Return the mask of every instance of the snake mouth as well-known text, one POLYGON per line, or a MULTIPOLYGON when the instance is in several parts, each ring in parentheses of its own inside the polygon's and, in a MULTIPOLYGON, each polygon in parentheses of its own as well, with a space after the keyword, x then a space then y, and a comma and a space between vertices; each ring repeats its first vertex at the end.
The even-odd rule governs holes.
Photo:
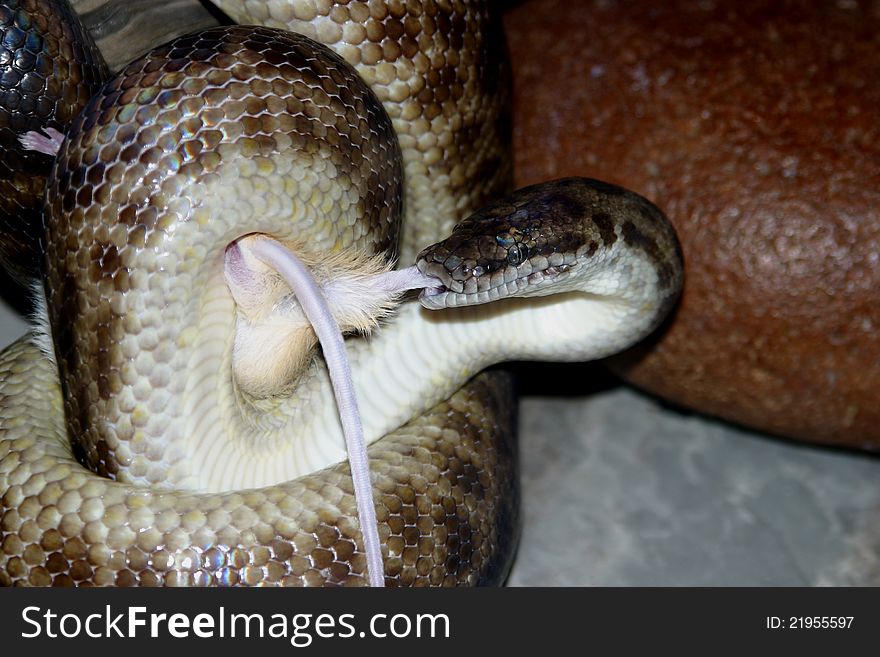
POLYGON ((418 297, 420 304, 427 309, 436 310, 452 307, 452 304, 446 302, 453 295, 445 285, 440 285, 432 288, 426 288, 421 291, 418 297))
POLYGON ((434 310, 483 304, 510 297, 542 296, 557 291, 558 284, 569 276, 575 265, 563 263, 552 264, 542 257, 543 262, 526 261, 519 266, 499 267, 490 273, 478 267, 472 268, 467 276, 461 277, 460 267, 452 273, 443 264, 422 259, 417 264, 419 271, 437 281, 437 285, 423 289, 419 296, 419 302, 423 307, 434 310))

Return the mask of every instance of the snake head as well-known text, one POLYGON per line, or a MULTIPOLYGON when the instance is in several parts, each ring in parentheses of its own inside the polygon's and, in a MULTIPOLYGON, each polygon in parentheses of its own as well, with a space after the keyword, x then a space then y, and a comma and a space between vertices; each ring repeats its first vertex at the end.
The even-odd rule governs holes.
POLYGON ((577 268, 590 249, 590 240, 584 238, 583 217, 587 210, 577 197, 579 184, 569 179, 525 188, 499 201, 486 206, 459 223, 447 239, 423 250, 417 258, 417 266, 423 274, 439 280, 442 285, 422 293, 420 300, 423 306, 433 309, 492 302, 506 297, 541 296, 562 291, 562 285, 577 268))
POLYGON ((683 267, 680 247, 670 224, 657 207, 637 194, 615 185, 587 178, 567 178, 527 187, 483 208, 456 225, 449 238, 422 251, 417 258, 418 271, 440 282, 420 294, 420 304, 430 309, 479 304, 510 297, 534 297, 566 292, 580 292, 603 297, 625 296, 642 285, 654 289, 661 302, 658 317, 668 311, 681 289, 683 267))

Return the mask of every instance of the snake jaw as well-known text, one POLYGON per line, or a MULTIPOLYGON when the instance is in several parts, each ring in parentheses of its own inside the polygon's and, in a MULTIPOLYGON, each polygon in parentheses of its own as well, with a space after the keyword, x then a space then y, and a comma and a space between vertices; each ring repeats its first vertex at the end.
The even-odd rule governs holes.
POLYGON ((436 280, 439 284, 433 287, 426 287, 419 296, 419 302, 427 309, 435 310, 488 303, 507 298, 544 296, 566 290, 562 286, 578 269, 579 263, 573 258, 564 259, 553 254, 550 258, 539 255, 515 264, 508 259, 488 266, 471 264, 455 256, 448 256, 442 264, 420 257, 417 266, 423 274, 436 280), (456 269, 450 271, 450 260, 456 269))

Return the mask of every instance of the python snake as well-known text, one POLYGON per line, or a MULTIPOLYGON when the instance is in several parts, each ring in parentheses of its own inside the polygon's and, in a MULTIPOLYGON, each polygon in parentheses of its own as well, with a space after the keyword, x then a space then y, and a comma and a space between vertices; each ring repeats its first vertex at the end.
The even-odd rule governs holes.
MULTIPOLYGON (((218 3, 237 22, 263 22, 267 27, 221 27, 174 39, 124 68, 97 92, 72 124, 47 182, 43 230, 8 249, 14 254, 40 240, 36 258, 25 250, 18 272, 42 260, 45 297, 44 328, 0 353, 0 585, 325 585, 365 583, 365 564, 344 448, 323 361, 285 351, 305 340, 311 355, 309 328, 287 321, 297 302, 271 285, 237 290, 224 267, 228 244, 255 232, 292 243, 328 288, 361 275, 365 254, 382 254, 412 263, 419 247, 452 235, 419 255, 418 268, 443 282, 420 299, 428 307, 465 305, 435 313, 406 302, 370 336, 347 340, 368 438, 387 585, 500 584, 510 566, 518 525, 514 405, 509 378, 498 372, 477 374, 488 365, 510 358, 586 360, 622 350, 654 329, 671 307, 682 282, 681 256, 673 231, 657 208, 634 194, 596 181, 566 180, 521 191, 498 202, 509 182, 503 60, 498 27, 485 3, 404 2, 269 2, 218 3), (263 354, 246 368, 247 340, 253 335, 263 354), (288 29, 333 45, 339 56, 288 29), (500 299, 511 294, 541 297, 500 299)), ((6 13, 46 12, 47 0, 4 4, 6 13)), ((20 18, 15 29, 30 34, 30 21, 20 18)))

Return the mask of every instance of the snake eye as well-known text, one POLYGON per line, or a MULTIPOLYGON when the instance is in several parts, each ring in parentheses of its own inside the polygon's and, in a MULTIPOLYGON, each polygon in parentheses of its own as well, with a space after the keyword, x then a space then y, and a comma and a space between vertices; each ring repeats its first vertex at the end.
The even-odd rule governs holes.
POLYGON ((515 266, 518 265, 528 257, 528 249, 523 243, 514 243, 508 250, 507 255, 507 259, 510 264, 515 266))

